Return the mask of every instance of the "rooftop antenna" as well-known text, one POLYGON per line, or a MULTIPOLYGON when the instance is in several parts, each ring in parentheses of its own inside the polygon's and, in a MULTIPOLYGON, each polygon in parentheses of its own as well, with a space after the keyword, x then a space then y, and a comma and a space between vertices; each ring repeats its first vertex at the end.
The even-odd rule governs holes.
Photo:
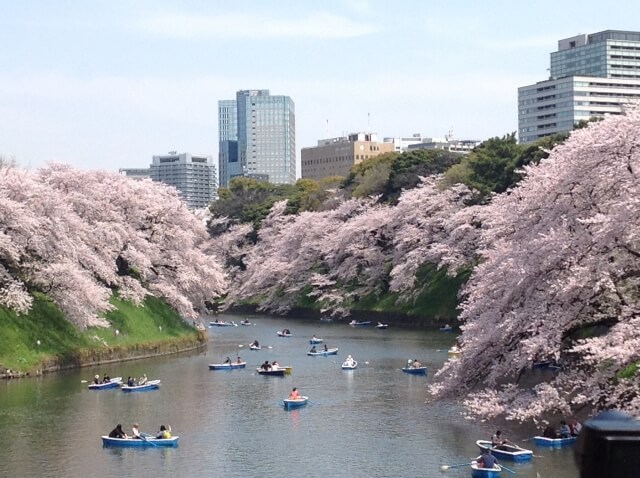
POLYGON ((329 132, 329 119, 327 119, 326 122, 326 133, 325 138, 329 138, 330 137, 329 132))
POLYGON ((372 131, 370 129, 370 114, 368 111, 367 116, 367 132, 368 132, 372 131))

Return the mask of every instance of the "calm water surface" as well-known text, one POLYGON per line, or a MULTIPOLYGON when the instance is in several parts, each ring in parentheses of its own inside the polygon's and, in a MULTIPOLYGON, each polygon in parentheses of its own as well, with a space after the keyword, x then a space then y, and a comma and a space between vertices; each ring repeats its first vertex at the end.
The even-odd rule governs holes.
MULTIPOLYGON (((446 349, 453 343, 454 334, 406 329, 351 328, 343 323, 252 317, 255 326, 209 328, 209 348, 203 353, 115 364, 32 379, 0 382, 0 477, 79 477, 90 476, 137 477, 170 476, 269 477, 469 477, 471 472, 465 467, 440 471, 440 465, 464 463, 478 454, 474 440, 488 438, 495 431, 492 424, 466 421, 455 403, 425 403, 426 389, 433 371, 447 359, 446 349), (100 438, 120 422, 128 432, 133 422, 139 422, 142 432, 155 433, 161 424, 170 424, 181 443, 176 449, 152 448, 145 449, 103 448, 100 438), (82 381, 105 372, 113 376, 142 376, 162 380, 161 390, 127 394, 118 390, 90 391, 82 381), (283 378, 258 376, 254 369, 266 359, 293 366, 293 373, 283 378), (307 357, 311 335, 321 336, 329 347, 339 347, 339 356, 307 357), (282 401, 294 386, 313 401, 306 408, 284 412, 282 401), (245 370, 210 371, 207 366, 238 354, 249 363, 245 370), (429 367, 428 377, 410 376, 399 371, 409 358, 417 358, 429 367), (341 371, 340 364, 349 353, 360 363, 355 371, 341 371), (275 332, 286 327, 294 334, 291 338, 278 338, 275 332), (264 349, 250 352, 248 344, 257 338, 264 349)), ((504 463, 524 478, 578 478, 570 449, 555 450, 533 449, 540 457, 527 464, 504 463)), ((521 429, 501 426, 514 441, 522 442, 521 429)), ((225 317, 239 322, 243 317, 225 317)))

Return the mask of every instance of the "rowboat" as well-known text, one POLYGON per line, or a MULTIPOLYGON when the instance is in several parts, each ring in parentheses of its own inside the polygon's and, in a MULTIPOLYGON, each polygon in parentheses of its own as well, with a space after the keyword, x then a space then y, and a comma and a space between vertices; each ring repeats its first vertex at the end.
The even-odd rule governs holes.
POLYGON ((472 476, 474 478, 498 478, 502 469, 500 465, 496 464, 491 468, 482 468, 478 466, 477 462, 471 462, 472 476))
POLYGON ((234 363, 227 363, 209 364, 209 369, 212 370, 224 370, 241 369, 246 367, 247 362, 242 362, 236 363, 238 362, 234 363))
POLYGON ((159 388, 161 380, 151 380, 142 385, 129 386, 127 385, 122 385, 121 390, 124 392, 128 392, 145 391, 157 389, 159 388))
POLYGON ((285 410, 290 410, 296 408, 298 408, 304 406, 308 403, 308 397, 304 396, 300 396, 299 398, 295 399, 285 399, 284 402, 284 406, 285 410))
POLYGON ((323 342, 323 339, 321 338, 315 338, 315 337, 309 340, 310 345, 311 344, 319 344, 323 342))
POLYGON ((347 360, 344 362, 343 363, 341 367, 344 370, 352 370, 357 368, 358 362, 352 359, 351 360, 347 360))
POLYGON ((548 447, 559 448, 565 446, 570 445, 576 442, 577 437, 557 438, 549 438, 541 436, 534 436, 534 442, 536 446, 544 447, 548 447))
POLYGON ((414 375, 426 375, 427 371, 427 367, 425 366, 421 366, 423 367, 405 367, 401 369, 403 372, 414 375))
POLYGON ((378 322, 378 323, 375 327, 379 329, 384 329, 388 328, 388 324, 384 324, 380 322, 378 322))
POLYGON ((142 439, 134 438, 112 438, 108 436, 102 436, 103 446, 132 447, 177 447, 178 445, 179 436, 175 436, 167 439, 159 439, 151 437, 146 437, 142 439))
POLYGON ((439 328, 439 331, 448 332, 449 332, 453 331, 453 327, 452 327, 449 325, 444 325, 439 328))
POLYGON ((230 326, 236 326, 237 328, 237 324, 235 322, 219 321, 212 321, 208 323, 211 326, 225 327, 230 326))
POLYGON ((453 358, 455 357, 456 358, 460 356, 461 352, 460 348, 458 346, 454 345, 448 350, 448 356, 453 358))
POLYGON ((277 334, 278 336, 283 337, 290 337, 292 336, 291 332, 287 330, 282 330, 284 331, 278 331, 277 334))
POLYGON ((279 376, 283 377, 284 376, 286 372, 286 368, 281 368, 265 370, 266 369, 257 368, 256 371, 257 371, 259 375, 272 376, 279 376))
POLYGON ((523 461, 527 461, 532 460, 533 452, 530 450, 515 446, 509 445, 499 445, 499 447, 493 447, 491 441, 485 440, 477 440, 476 444, 482 451, 490 449, 492 454, 497 458, 510 460, 518 462, 523 461))
POLYGON ((256 351, 261 350, 261 346, 259 345, 250 344, 249 347, 250 350, 252 350, 256 351))
POLYGON ((88 385, 88 388, 94 390, 100 390, 116 388, 120 387, 122 383, 122 377, 116 377, 109 380, 109 382, 96 384, 97 383, 92 383, 88 385))
POLYGON ((251 323, 248 319, 246 319, 242 321, 241 320, 240 325, 246 326, 250 326, 255 324, 251 323))
POLYGON ((333 355, 337 355, 338 349, 339 348, 329 348, 331 349, 317 351, 315 352, 309 351, 306 355, 313 356, 322 356, 333 355))
POLYGON ((373 322, 369 321, 360 321, 352 320, 349 324, 349 325, 354 327, 361 326, 367 326, 371 324, 373 322))

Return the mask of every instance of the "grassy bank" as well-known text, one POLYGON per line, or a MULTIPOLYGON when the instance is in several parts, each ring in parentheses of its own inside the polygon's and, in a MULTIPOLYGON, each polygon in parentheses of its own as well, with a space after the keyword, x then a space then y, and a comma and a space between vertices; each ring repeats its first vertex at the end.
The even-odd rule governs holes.
POLYGON ((198 341, 198 332, 183 322, 178 315, 161 300, 148 296, 143 305, 138 307, 114 297, 111 302, 115 306, 114 310, 106 314, 107 319, 112 325, 112 329, 90 328, 84 331, 80 331, 66 321, 58 308, 44 295, 36 294, 32 310, 27 315, 19 316, 7 309, 0 307, 0 371, 7 369, 23 372, 33 372, 54 364, 65 366, 70 364, 81 365, 98 357, 107 360, 110 354, 121 358, 127 350, 150 351, 157 350, 160 345, 170 343, 187 346, 198 341))

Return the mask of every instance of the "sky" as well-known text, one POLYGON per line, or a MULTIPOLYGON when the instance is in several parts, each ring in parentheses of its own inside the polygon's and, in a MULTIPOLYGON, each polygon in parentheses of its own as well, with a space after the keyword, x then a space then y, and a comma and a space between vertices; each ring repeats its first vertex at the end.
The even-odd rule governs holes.
POLYGON ((481 2, 450 0, 307 0, 61 1, 0 0, 0 155, 32 170, 55 160, 82 169, 109 169, 148 167, 154 155, 174 151, 211 155, 218 161, 217 100, 234 99, 237 89, 269 89, 272 95, 289 95, 295 103, 298 163, 301 148, 317 145, 317 140, 362 131, 376 132, 379 138, 419 133, 427 137, 442 137, 451 129, 456 138, 481 140, 514 132, 517 128, 517 88, 548 78, 549 54, 556 50, 558 39, 610 29, 640 31, 640 4, 637 0, 564 2, 541 0, 534 2, 485 0, 481 2))

